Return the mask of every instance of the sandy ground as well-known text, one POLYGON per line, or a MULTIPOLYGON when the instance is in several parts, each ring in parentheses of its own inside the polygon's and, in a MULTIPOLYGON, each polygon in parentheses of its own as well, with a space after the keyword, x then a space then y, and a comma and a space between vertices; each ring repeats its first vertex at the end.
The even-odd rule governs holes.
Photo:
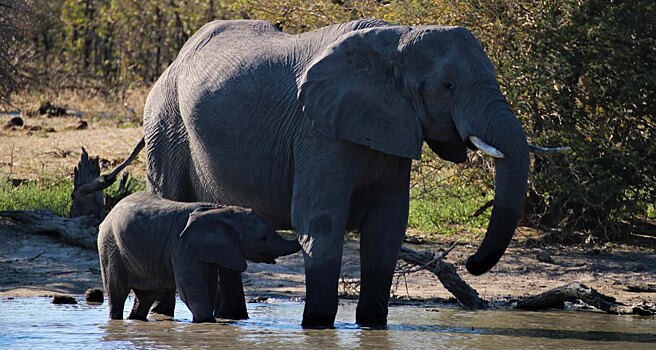
MULTIPOLYGON (((6 114, 0 114, 0 174, 13 179, 24 179, 33 180, 41 178, 51 178, 57 176, 72 176, 73 170, 80 158, 81 148, 85 148, 90 156, 100 156, 101 164, 111 168, 126 158, 142 136, 142 129, 139 125, 125 124, 118 120, 97 118, 93 119, 83 118, 88 124, 88 128, 83 130, 77 130, 73 128, 80 119, 71 117, 55 117, 49 118, 43 117, 23 118, 25 125, 14 129, 3 130, 2 126, 14 115, 6 114), (40 130, 30 130, 34 127, 40 127, 40 130)), ((138 157, 129 170, 136 175, 143 174, 145 167, 138 157)))
MULTIPOLYGON (((656 252, 655 248, 616 245, 606 246, 602 251, 572 247, 544 249, 520 247, 515 244, 506 254, 502 260, 490 273, 477 277, 469 275, 464 269, 464 262, 467 256, 473 252, 475 247, 466 245, 458 246, 449 254, 448 259, 456 265, 461 276, 487 300, 500 301, 509 298, 532 295, 569 282, 578 281, 616 298, 621 302, 631 304, 644 301, 656 303, 656 293, 636 293, 628 291, 629 287, 635 285, 656 287, 656 252), (550 251, 553 262, 541 262, 537 256, 539 252, 550 251)), ((25 296, 42 296, 58 294, 83 294, 87 288, 102 288, 97 252, 69 246, 51 237, 31 234, 10 223, 0 222, 0 297, 25 296)), ((291 256, 279 258, 276 265, 250 263, 244 275, 244 286, 249 297, 268 296, 272 295, 298 299, 304 296, 304 274, 302 254, 298 253, 291 256)), ((401 299, 429 300, 433 298, 451 298, 449 294, 433 274, 423 271, 399 277, 393 289, 393 295, 401 299)), ((354 295, 359 276, 358 235, 349 234, 346 238, 342 271, 343 277, 340 283, 340 293, 354 295)), ((412 249, 440 251, 446 248, 448 244, 405 244, 412 249)))
MULTIPOLYGON (((609 245, 599 248, 588 246, 574 247, 527 248, 525 244, 515 243, 492 272, 478 277, 471 276, 464 269, 464 261, 476 248, 471 245, 459 245, 447 258, 456 265, 461 276, 477 290, 484 299, 493 300, 530 295, 573 281, 582 282, 627 304, 641 301, 656 302, 656 293, 636 293, 627 291, 631 285, 656 287, 656 239, 651 238, 651 242, 639 246, 609 245), (552 259, 537 259, 539 254, 549 253, 552 259)), ((13 179, 35 179, 58 174, 71 175, 79 157, 80 147, 86 147, 90 154, 106 160, 110 168, 128 155, 141 136, 141 127, 137 125, 126 125, 117 120, 97 118, 87 120, 90 126, 83 131, 70 128, 79 120, 73 117, 55 118, 36 117, 24 119, 27 126, 41 126, 42 130, 32 131, 25 127, 0 131, 0 174, 13 179), (44 128, 54 128, 47 133, 44 128)), ((51 237, 31 235, 19 227, 0 220, 0 297, 62 294, 82 294, 87 288, 102 287, 97 253, 64 244, 51 237)), ((301 253, 278 259, 277 265, 251 264, 243 277, 247 295, 254 296, 277 294, 301 299, 304 294, 303 260, 301 253)), ((433 274, 425 271, 399 277, 392 293, 399 298, 447 298, 451 296, 433 274)), ((358 236, 348 235, 345 244, 340 293, 354 295, 359 275, 358 236)), ((407 246, 414 249, 440 251, 449 246, 450 242, 407 246)), ((129 170, 138 175, 144 168, 144 163, 137 160, 129 170)), ((0 115, 0 124, 4 125, 11 115, 0 115)), ((521 232, 517 236, 521 242, 523 236, 521 232)))

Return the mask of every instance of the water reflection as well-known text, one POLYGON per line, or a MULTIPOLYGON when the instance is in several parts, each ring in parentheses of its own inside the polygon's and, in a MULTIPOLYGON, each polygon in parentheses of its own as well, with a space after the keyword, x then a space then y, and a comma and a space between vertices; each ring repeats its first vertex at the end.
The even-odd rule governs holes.
POLYGON ((390 308, 390 324, 387 330, 362 329, 353 323, 355 303, 340 305, 335 329, 319 330, 303 330, 300 325, 303 303, 274 301, 270 303, 247 305, 251 319, 237 322, 221 322, 217 324, 192 324, 189 311, 180 302, 174 319, 153 319, 149 322, 108 320, 107 305, 51 305, 48 298, 23 298, 10 300, 0 298, 0 348, 58 348, 159 349, 214 348, 250 349, 255 348, 312 349, 383 349, 414 348, 449 349, 542 348, 546 347, 591 349, 601 347, 618 347, 656 349, 656 319, 631 316, 615 316, 593 313, 542 312, 538 313, 494 311, 469 312, 458 309, 440 308, 439 313, 419 307, 402 306, 390 308))

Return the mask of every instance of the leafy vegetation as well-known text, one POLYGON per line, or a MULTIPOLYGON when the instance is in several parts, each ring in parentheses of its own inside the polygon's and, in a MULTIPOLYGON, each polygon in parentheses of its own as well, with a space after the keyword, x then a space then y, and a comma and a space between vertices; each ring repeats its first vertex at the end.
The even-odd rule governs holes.
MULTIPOLYGON (((0 182, 0 211, 9 210, 48 210, 55 214, 62 216, 69 216, 72 202, 71 195, 73 187, 73 182, 71 178, 61 177, 47 179, 41 179, 38 181, 31 181, 15 186, 8 182, 0 182)), ((124 190, 120 190, 118 181, 104 191, 107 212, 122 198, 131 193, 146 190, 145 179, 129 178, 124 190)))
POLYGON ((14 187, 10 182, 0 182, 0 211, 5 210, 48 210, 58 215, 67 216, 70 214, 71 202, 72 180, 60 178, 54 179, 42 179, 37 182, 31 181, 14 187))
MULTIPOLYGON (((234 0, 230 1, 198 0, 139 1, 135 0, 23 0, 15 2, 30 5, 29 26, 18 26, 16 20, 23 9, 6 16, 13 31, 29 40, 22 41, 18 68, 27 87, 48 89, 65 87, 73 76, 76 87, 89 86, 119 97, 134 86, 149 86, 175 57, 185 40, 205 22, 215 19, 266 19, 288 33, 298 33, 326 25, 367 17, 374 17, 405 25, 441 24, 465 26, 477 36, 496 66, 500 83, 532 142, 546 146, 569 145, 574 150, 565 156, 533 158, 526 212, 527 222, 572 230, 609 233, 637 219, 653 219, 656 199, 656 124, 654 120, 656 91, 656 3, 651 0, 639 0, 628 2, 601 0, 495 0, 489 1, 447 0, 234 0)), ((471 229, 485 225, 486 214, 472 218, 473 212, 490 198, 493 188, 493 174, 487 159, 476 156, 464 167, 447 164, 428 152, 421 163, 416 163, 410 224, 423 230, 451 232, 466 226, 471 229), (434 187, 421 187, 432 182, 434 187)), ((0 46, 15 42, 5 31, 0 36, 0 46)), ((0 73, 9 66, 7 61, 0 60, 0 73)))

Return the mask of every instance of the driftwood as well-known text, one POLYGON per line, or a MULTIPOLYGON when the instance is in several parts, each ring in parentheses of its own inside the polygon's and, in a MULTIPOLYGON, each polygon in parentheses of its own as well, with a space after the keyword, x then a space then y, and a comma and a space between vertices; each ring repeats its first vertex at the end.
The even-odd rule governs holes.
POLYGON ((96 241, 98 232, 98 226, 95 218, 91 216, 84 216, 72 218, 67 218, 59 216, 47 211, 0 211, 0 217, 10 218, 25 228, 25 229, 34 233, 47 235, 55 237, 70 244, 88 249, 97 249, 96 241))
POLYGON ((525 310, 541 310, 551 308, 564 308, 565 302, 580 300, 589 305, 610 314, 627 314, 650 315, 656 315, 656 307, 645 304, 641 304, 630 306, 617 302, 615 298, 598 292, 596 290, 578 282, 574 282, 563 286, 557 287, 537 295, 523 298, 516 303, 515 308, 525 310))
POLYGON ((443 259, 450 250, 440 254, 436 254, 431 252, 419 252, 402 246, 399 256, 399 259, 413 265, 416 265, 435 274, 444 286, 460 303, 469 308, 474 309, 488 309, 491 305, 487 302, 479 297, 477 291, 470 286, 457 274, 455 266, 443 259))

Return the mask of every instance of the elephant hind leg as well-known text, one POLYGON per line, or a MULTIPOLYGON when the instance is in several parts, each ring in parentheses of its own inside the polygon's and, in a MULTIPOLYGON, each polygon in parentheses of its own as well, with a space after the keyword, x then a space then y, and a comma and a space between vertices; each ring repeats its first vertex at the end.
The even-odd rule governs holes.
POLYGON ((100 262, 102 279, 110 311, 110 319, 120 320, 123 319, 123 314, 125 301, 129 295, 130 289, 126 278, 127 274, 119 258, 115 255, 111 255, 107 253, 107 249, 100 249, 100 262))
POLYGON ((176 300, 176 288, 168 289, 160 294, 150 312, 153 313, 173 317, 175 308, 176 300))
POLYGON ((188 202, 194 201, 190 177, 191 154, 187 135, 179 107, 177 89, 177 77, 170 68, 160 79, 153 87, 146 102, 143 121, 146 157, 147 171, 147 181, 148 191, 164 198, 174 200, 188 202))
POLYGON ((160 293, 153 291, 148 291, 136 289, 133 289, 136 297, 134 303, 133 307, 127 319, 132 319, 146 321, 149 312, 151 307, 156 300, 160 293))
POLYGON ((123 319, 123 314, 125 302, 129 294, 130 288, 124 283, 117 283, 117 281, 113 281, 109 280, 105 285, 108 301, 110 312, 110 319, 119 320, 123 319))

